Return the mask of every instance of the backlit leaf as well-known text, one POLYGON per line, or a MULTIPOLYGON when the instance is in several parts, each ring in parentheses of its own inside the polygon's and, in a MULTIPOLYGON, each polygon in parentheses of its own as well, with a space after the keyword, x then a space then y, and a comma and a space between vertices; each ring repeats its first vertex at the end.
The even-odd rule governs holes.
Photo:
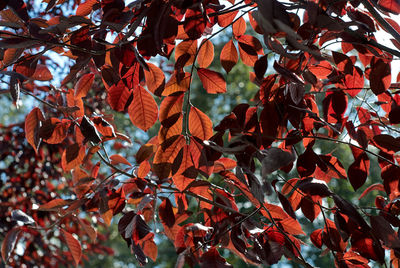
POLYGON ((90 14, 93 10, 93 6, 99 2, 96 0, 86 0, 85 2, 81 3, 78 7, 76 11, 76 15, 79 16, 86 16, 90 14))
POLYGON ((189 130, 191 134, 192 135, 197 137, 203 140, 207 140, 213 135, 212 124, 212 123, 208 116, 201 111, 195 107, 191 107, 189 115, 189 130))
POLYGON ((233 67, 234 66, 235 66, 238 61, 238 53, 236 48, 232 40, 230 40, 230 41, 226 43, 222 49, 220 56, 220 61, 222 66, 228 74, 230 72, 233 67))
POLYGON ((117 111, 124 111, 127 103, 132 93, 125 85, 121 79, 115 86, 115 84, 111 86, 108 90, 108 95, 107 100, 111 108, 117 111))
POLYGON ((184 76, 178 79, 179 74, 175 73, 170 77, 170 78, 165 87, 164 91, 162 92, 162 96, 168 96, 173 94, 177 92, 184 92, 189 88, 190 82, 190 73, 184 73, 184 76))
POLYGON ((124 164, 130 166, 132 166, 132 164, 124 157, 118 154, 114 154, 109 157, 111 161, 111 164, 115 165, 116 164, 124 164))
POLYGON ((85 156, 85 147, 76 143, 67 147, 64 151, 62 155, 61 165, 66 172, 76 167, 81 164, 85 156))
POLYGON ((158 96, 161 96, 162 91, 164 90, 165 84, 165 76, 162 70, 155 65, 151 63, 147 63, 149 70, 144 70, 145 78, 148 89, 150 91, 154 94, 158 96))
POLYGON ((246 30, 246 23, 243 17, 241 17, 233 23, 232 27, 232 31, 235 36, 238 37, 242 36, 245 32, 246 30))
POLYGON ((193 40, 189 40, 183 41, 176 46, 175 53, 175 59, 176 61, 182 56, 187 53, 190 56, 186 63, 183 65, 185 66, 193 64, 197 50, 197 39, 193 40))
POLYGON ((152 127, 157 120, 158 114, 158 109, 157 104, 154 99, 149 92, 146 91, 143 87, 139 86, 134 90, 133 95, 133 100, 128 110, 129 115, 131 120, 134 125, 145 131, 152 127))
POLYGON ((202 83, 204 88, 207 92, 208 93, 212 94, 225 93, 226 91, 226 82, 223 76, 219 73, 208 69, 200 68, 197 71, 199 77, 202 83))
POLYGON ((89 73, 84 75, 78 80, 78 81, 75 86, 75 98, 81 98, 85 97, 92 86, 94 79, 94 75, 93 73, 89 73))
POLYGON ((207 40, 203 42, 202 43, 201 47, 198 53, 197 61, 200 68, 207 68, 212 62, 214 58, 214 46, 211 41, 207 40))

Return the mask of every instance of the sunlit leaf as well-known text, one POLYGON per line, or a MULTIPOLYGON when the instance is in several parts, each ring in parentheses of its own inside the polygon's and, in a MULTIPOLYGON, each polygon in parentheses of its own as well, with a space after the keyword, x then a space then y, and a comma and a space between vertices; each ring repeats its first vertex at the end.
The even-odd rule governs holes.
POLYGON ((143 87, 139 86, 134 90, 133 95, 133 100, 131 104, 128 109, 128 112, 131 120, 134 125, 145 131, 152 127, 157 120, 158 116, 158 108, 156 103, 154 99, 149 92, 146 91, 143 87))
POLYGON ((202 83, 204 88, 207 92, 208 93, 212 94, 225 93, 226 91, 226 82, 223 76, 219 73, 208 69, 200 68, 196 71, 202 83))

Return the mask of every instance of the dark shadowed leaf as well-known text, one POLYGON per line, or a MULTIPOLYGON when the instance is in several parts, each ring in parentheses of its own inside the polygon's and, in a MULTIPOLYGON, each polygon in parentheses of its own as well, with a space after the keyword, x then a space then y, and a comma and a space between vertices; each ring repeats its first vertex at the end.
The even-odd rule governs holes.
POLYGON ((233 266, 226 262, 224 258, 220 256, 219 252, 217 251, 215 247, 213 247, 203 254, 200 259, 200 267, 203 268, 220 268, 233 267, 233 266))
POLYGON ((13 210, 11 214, 12 221, 13 220, 22 223, 26 225, 34 225, 35 223, 34 219, 22 211, 18 209, 19 210, 13 210))
POLYGON ((400 248, 400 240, 397 234, 388 221, 387 221, 381 216, 370 216, 370 220, 372 229, 374 230, 374 234, 381 240, 382 240, 387 247, 392 248, 400 248))
POLYGON ((167 198, 163 200, 159 207, 159 215, 163 223, 167 225, 167 226, 171 228, 175 223, 175 216, 173 210, 173 208, 171 202, 168 198, 167 198))
POLYGON ((20 227, 15 227, 8 231, 3 240, 2 243, 1 251, 2 257, 5 263, 8 263, 8 259, 11 255, 11 254, 14 250, 18 237, 21 232, 22 231, 20 227))
POLYGON ((353 220, 362 228, 365 230, 369 230, 371 229, 364 219, 352 204, 346 200, 335 194, 334 196, 333 194, 333 199, 336 205, 342 213, 346 215, 353 220))

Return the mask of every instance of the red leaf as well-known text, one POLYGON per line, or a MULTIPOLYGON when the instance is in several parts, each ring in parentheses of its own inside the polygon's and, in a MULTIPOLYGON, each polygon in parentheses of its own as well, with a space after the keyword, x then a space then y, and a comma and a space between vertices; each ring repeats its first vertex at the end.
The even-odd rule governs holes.
MULTIPOLYGON (((180 150, 186 143, 185 138, 181 135, 171 142, 171 143, 164 146, 159 146, 154 157, 153 164, 153 168, 156 174, 161 178, 166 178, 170 176, 172 164, 178 154, 180 150)), ((165 141, 169 142, 170 140, 165 141)))
POLYGON ((70 250, 72 256, 75 262, 75 266, 78 266, 79 263, 81 258, 82 254, 81 246, 78 240, 71 234, 63 229, 61 229, 67 244, 70 250))
POLYGON ((313 231, 310 236, 310 238, 312 242, 316 247, 321 248, 323 244, 322 237, 322 229, 318 229, 314 231, 313 231))
POLYGON ((224 93, 226 92, 226 82, 223 76, 219 73, 208 69, 200 68, 197 71, 197 72, 205 90, 209 93, 211 94, 224 93))
POLYGON ((233 266, 226 262, 224 258, 220 256, 219 252, 217 251, 215 247, 213 247, 203 254, 200 259, 200 267, 203 268, 216 268, 233 267, 233 266))
POLYGON ((376 183, 369 186, 369 187, 364 190, 364 192, 360 195, 358 199, 360 200, 362 198, 370 192, 374 190, 382 191, 385 192, 384 186, 380 183, 376 183))
POLYGON ((128 109, 128 112, 131 120, 134 125, 145 131, 154 125, 157 120, 158 114, 158 109, 157 104, 151 94, 146 91, 143 87, 140 86, 134 89, 133 96, 133 100, 128 109))
POLYGON ((112 85, 108 90, 108 95, 107 100, 112 109, 113 109, 120 112, 125 110, 125 105, 126 107, 127 102, 131 95, 131 91, 126 87, 122 80, 121 80, 116 84, 112 85))
POLYGON ((189 115, 189 130, 192 135, 199 138, 203 140, 207 140, 213 135, 212 124, 212 123, 208 116, 195 107, 191 107, 189 115))
POLYGON ((32 79, 40 81, 48 81, 53 79, 53 77, 50 71, 47 66, 42 64, 38 64, 36 67, 35 71, 31 77, 32 79))
POLYGON ((318 63, 319 64, 309 66, 308 68, 317 78, 322 79, 327 79, 328 75, 332 72, 332 68, 331 64, 327 61, 322 61, 318 63))
POLYGON ((379 6, 384 9, 390 12, 395 14, 399 14, 400 12, 400 3, 396 0, 379 0, 378 3, 379 6))
POLYGON ((222 67, 224 68, 227 73, 229 73, 234 66, 235 66, 238 61, 238 53, 236 48, 232 40, 231 40, 227 43, 226 43, 222 49, 220 56, 220 59, 222 67))
POLYGON ((34 149, 37 154, 37 147, 39 144, 39 138, 38 134, 39 132, 39 128, 41 124, 41 121, 44 121, 44 117, 40 109, 38 108, 34 108, 27 116, 25 120, 25 136, 28 142, 34 149))
POLYGON ((78 80, 78 81, 75 86, 74 91, 75 89, 75 98, 81 98, 85 97, 92 86, 94 79, 94 75, 93 73, 89 73, 84 75, 78 80))

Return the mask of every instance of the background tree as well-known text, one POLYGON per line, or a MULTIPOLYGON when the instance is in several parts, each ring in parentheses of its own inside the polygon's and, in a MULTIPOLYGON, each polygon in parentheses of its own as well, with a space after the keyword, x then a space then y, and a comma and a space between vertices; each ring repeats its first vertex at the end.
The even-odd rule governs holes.
POLYGON ((389 16, 400 13, 398 1, 308 1, 280 2, 275 0, 259 1, 176 1, 146 0, 127 3, 121 0, 53 1, 35 2, 18 0, 1 3, 2 90, 2 96, 10 95, 16 107, 29 103, 28 97, 38 102, 21 123, 13 123, 1 126, 2 194, 2 259, 11 266, 41 264, 51 266, 83 262, 91 254, 109 254, 113 251, 104 245, 108 238, 99 232, 117 221, 118 231, 141 265, 158 258, 158 236, 165 236, 172 242, 177 253, 177 268, 187 264, 230 266, 222 255, 225 249, 232 251, 248 264, 277 264, 283 257, 306 267, 316 264, 310 245, 332 255, 331 261, 340 267, 355 266, 389 262, 397 268, 400 243, 398 236, 398 203, 400 171, 397 153, 400 149, 396 126, 399 122, 398 77, 392 63, 400 54, 399 25, 389 16), (232 76, 239 59, 252 71, 246 77, 232 76), (392 46, 378 42, 375 36, 378 27, 391 36, 392 46), (353 200, 370 194, 373 190, 381 191, 374 202, 358 203, 353 200), (237 96, 221 110, 210 103, 224 104, 223 93, 236 92, 237 96), (232 87, 237 79, 243 79, 241 92, 232 87), (130 124, 146 132, 128 133, 130 124), (209 102, 207 94, 216 94, 215 102, 209 102), (222 45, 221 53, 215 53, 215 45, 222 45), (255 32, 246 30, 247 20, 255 32), (214 115, 227 109, 226 116, 214 115), (214 65, 219 62, 224 71, 214 65), (391 254, 385 261, 385 251, 391 254))

